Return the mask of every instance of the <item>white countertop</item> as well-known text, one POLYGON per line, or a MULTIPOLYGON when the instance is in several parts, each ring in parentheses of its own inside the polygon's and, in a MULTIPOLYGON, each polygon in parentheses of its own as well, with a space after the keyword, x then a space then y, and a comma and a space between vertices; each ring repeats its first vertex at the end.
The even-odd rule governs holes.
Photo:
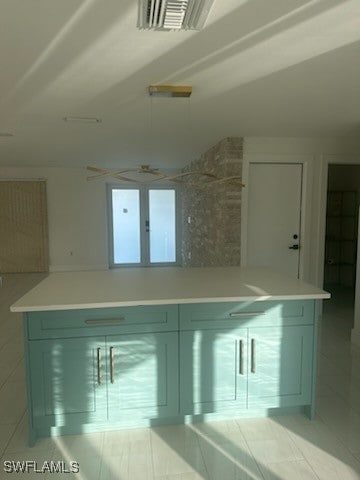
POLYGON ((163 268, 127 268, 102 271, 88 271, 52 273, 10 307, 12 312, 42 311, 125 306, 217 302, 310 299, 321 299, 330 298, 330 294, 305 282, 262 268, 219 267, 204 268, 161 267, 163 268))

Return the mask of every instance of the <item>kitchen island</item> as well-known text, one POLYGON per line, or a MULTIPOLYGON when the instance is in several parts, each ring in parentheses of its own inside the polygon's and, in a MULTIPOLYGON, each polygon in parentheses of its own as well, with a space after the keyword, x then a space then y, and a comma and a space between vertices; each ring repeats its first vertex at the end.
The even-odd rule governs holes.
POLYGON ((314 417, 318 315, 318 303, 331 295, 317 287, 266 269, 229 267, 219 268, 173 268, 167 267, 84 272, 52 273, 11 307, 12 312, 22 312, 24 317, 25 352, 30 434, 30 443, 43 436, 162 424, 281 414, 304 410, 310 417, 314 417))

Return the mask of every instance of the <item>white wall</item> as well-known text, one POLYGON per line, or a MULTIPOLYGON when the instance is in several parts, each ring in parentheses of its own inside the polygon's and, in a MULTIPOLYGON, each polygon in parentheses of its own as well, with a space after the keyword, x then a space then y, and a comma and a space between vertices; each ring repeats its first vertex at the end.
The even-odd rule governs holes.
MULTIPOLYGON (((244 149, 243 172, 247 169, 250 161, 279 162, 302 162, 305 168, 303 217, 304 221, 303 230, 302 273, 301 278, 322 287, 323 283, 326 203, 327 181, 327 172, 329 163, 360 164, 360 141, 352 139, 324 139, 302 138, 244 137, 244 149)), ((242 229, 242 236, 246 233, 242 229)))
POLYGON ((317 157, 325 155, 338 155, 341 157, 345 155, 350 155, 360 153, 360 140, 356 139, 334 138, 303 138, 281 137, 245 137, 246 154, 272 153, 281 154, 310 154, 317 157))
MULTIPOLYGON (((108 248, 106 202, 106 187, 105 180, 87 181, 87 172, 85 168, 26 167, 22 168, 0 167, 0 179, 34 179, 41 178, 47 180, 50 257, 50 267, 52 271, 60 270, 99 269, 108 267, 108 248)), ((360 164, 360 142, 343 140, 323 139, 325 140, 311 139, 255 137, 246 137, 244 141, 244 169, 249 161, 255 158, 268 161, 303 161, 306 165, 305 205, 306 213, 305 238, 306 242, 304 260, 303 278, 322 287, 323 275, 325 223, 327 176, 328 163, 349 163, 360 164)))
POLYGON ((108 267, 108 249, 106 203, 106 187, 104 181, 87 181, 87 172, 85 168, 46 168, 42 167, 26 168, 7 168, 0 168, 0 180, 11 179, 46 179, 47 188, 49 237, 49 257, 50 271, 88 269, 103 269, 108 267))

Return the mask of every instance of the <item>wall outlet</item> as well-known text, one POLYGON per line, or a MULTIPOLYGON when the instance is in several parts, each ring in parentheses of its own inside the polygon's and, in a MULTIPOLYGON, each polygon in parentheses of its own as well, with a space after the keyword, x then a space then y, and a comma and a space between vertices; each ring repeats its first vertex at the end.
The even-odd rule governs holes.
POLYGON ((191 252, 188 252, 187 257, 189 260, 193 257, 192 256, 191 252))

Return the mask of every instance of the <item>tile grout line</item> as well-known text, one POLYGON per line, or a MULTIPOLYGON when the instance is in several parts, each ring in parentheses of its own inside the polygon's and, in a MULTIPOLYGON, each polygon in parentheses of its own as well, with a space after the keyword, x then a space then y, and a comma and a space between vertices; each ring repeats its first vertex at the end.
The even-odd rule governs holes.
POLYGON ((12 434, 9 439, 3 452, 0 458, 1 462, 3 462, 5 453, 9 446, 17 431, 19 426, 23 420, 27 413, 27 411, 26 409, 24 413, 21 417, 16 425, 12 434))

